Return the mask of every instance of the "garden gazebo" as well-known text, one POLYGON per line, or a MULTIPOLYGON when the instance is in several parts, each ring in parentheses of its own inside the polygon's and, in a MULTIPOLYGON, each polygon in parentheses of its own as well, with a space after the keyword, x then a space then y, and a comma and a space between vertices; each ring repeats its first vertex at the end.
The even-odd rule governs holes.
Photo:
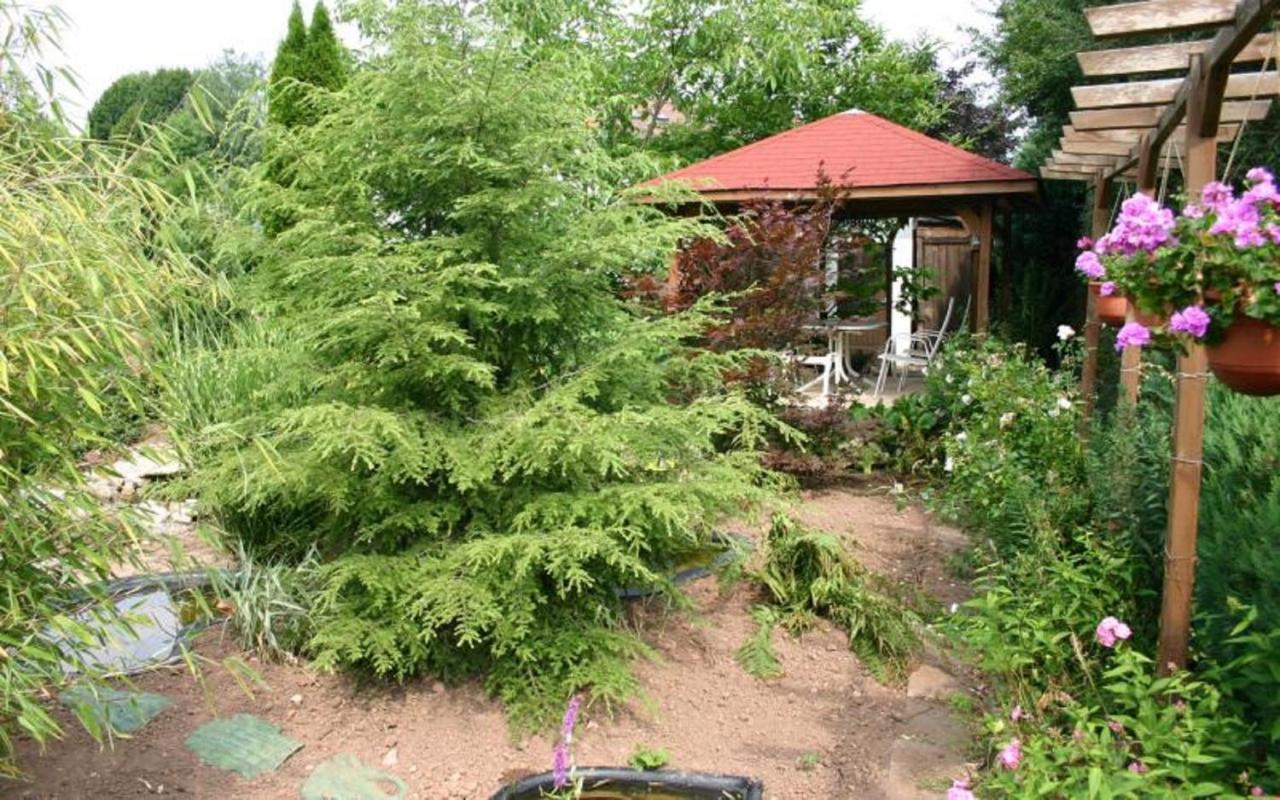
POLYGON ((803 203, 818 201, 823 175, 839 190, 840 215, 858 218, 891 218, 956 217, 962 222, 977 254, 973 261, 974 317, 976 331, 986 331, 990 318, 991 268, 996 214, 1033 204, 1039 194, 1036 177, 896 124, 868 112, 852 109, 797 127, 655 178, 645 185, 684 181, 705 201, 731 212, 744 203, 767 201, 803 203))

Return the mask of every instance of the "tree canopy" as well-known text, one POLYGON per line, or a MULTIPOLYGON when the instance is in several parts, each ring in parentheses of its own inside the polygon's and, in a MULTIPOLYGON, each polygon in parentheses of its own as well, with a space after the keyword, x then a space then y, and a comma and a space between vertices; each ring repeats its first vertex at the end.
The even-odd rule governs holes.
POLYGON ((153 124, 163 120, 182 104, 195 78, 191 71, 183 68, 165 68, 150 72, 132 73, 121 77, 111 84, 96 101, 87 118, 89 136, 104 141, 114 138, 130 138, 139 135, 139 124, 153 124))

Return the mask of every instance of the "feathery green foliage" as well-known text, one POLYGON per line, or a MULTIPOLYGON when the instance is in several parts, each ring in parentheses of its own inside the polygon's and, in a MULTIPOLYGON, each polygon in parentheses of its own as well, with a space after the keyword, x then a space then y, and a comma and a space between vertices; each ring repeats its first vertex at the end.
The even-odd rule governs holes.
POLYGON ((401 679, 428 673, 452 680, 479 674, 522 724, 552 718, 570 692, 589 686, 596 699, 612 705, 636 691, 626 661, 648 650, 622 628, 619 587, 653 585, 670 590, 667 572, 677 553, 704 544, 715 519, 767 498, 772 481, 754 452, 776 423, 720 378, 748 356, 699 353, 688 347, 713 309, 652 321, 616 297, 620 274, 662 269, 678 240, 702 232, 699 224, 632 203, 614 189, 628 169, 603 152, 590 125, 580 65, 558 58, 528 59, 494 26, 459 35, 458 26, 483 25, 440 6, 405 4, 387 10, 376 55, 316 109, 325 112, 312 125, 288 130, 276 125, 247 208, 286 215, 295 223, 272 238, 257 237, 258 264, 238 285, 240 302, 258 318, 227 335, 228 348, 169 374, 173 389, 165 405, 200 468, 191 483, 235 537, 259 557, 298 560, 318 548, 312 636, 304 648, 318 665, 401 679), (273 159, 290 164, 296 179, 280 186, 273 159))
POLYGON ((875 674, 900 679, 905 672, 906 662, 917 647, 916 618, 856 561, 836 535, 804 528, 783 515, 776 515, 763 547, 762 564, 750 574, 764 587, 771 605, 759 607, 753 613, 758 626, 756 634, 738 651, 738 660, 750 672, 764 678, 780 673, 780 665, 768 639, 774 626, 781 625, 795 634, 809 627, 820 617, 831 620, 848 634, 850 646, 875 674))

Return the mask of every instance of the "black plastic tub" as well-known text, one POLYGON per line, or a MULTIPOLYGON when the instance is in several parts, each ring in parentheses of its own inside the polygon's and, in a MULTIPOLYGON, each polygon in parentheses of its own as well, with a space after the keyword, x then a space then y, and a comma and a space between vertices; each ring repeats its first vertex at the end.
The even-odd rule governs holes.
MULTIPOLYGON (((582 800, 629 800, 633 798, 648 798, 652 800, 763 800, 763 785, 757 781, 743 777, 678 771, 643 771, 621 768, 587 768, 575 770, 574 776, 582 781, 582 800)), ((553 774, 548 772, 523 779, 502 789, 492 796, 491 800, 537 800, 555 792, 553 774)))

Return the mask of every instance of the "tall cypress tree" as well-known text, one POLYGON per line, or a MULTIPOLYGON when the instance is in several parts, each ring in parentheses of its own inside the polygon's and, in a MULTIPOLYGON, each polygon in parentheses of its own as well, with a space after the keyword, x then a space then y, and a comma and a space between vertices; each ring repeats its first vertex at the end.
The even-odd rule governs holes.
POLYGON ((306 81, 304 73, 308 51, 308 34, 300 4, 295 0, 288 22, 287 32, 277 51, 272 67, 268 88, 268 113, 270 121, 292 128, 301 123, 305 115, 301 87, 295 82, 306 81))
POLYGON ((303 79, 312 85, 329 89, 338 89, 345 83, 346 71, 343 48, 336 37, 329 14, 323 0, 318 0, 314 9, 307 37, 307 46, 303 79))

